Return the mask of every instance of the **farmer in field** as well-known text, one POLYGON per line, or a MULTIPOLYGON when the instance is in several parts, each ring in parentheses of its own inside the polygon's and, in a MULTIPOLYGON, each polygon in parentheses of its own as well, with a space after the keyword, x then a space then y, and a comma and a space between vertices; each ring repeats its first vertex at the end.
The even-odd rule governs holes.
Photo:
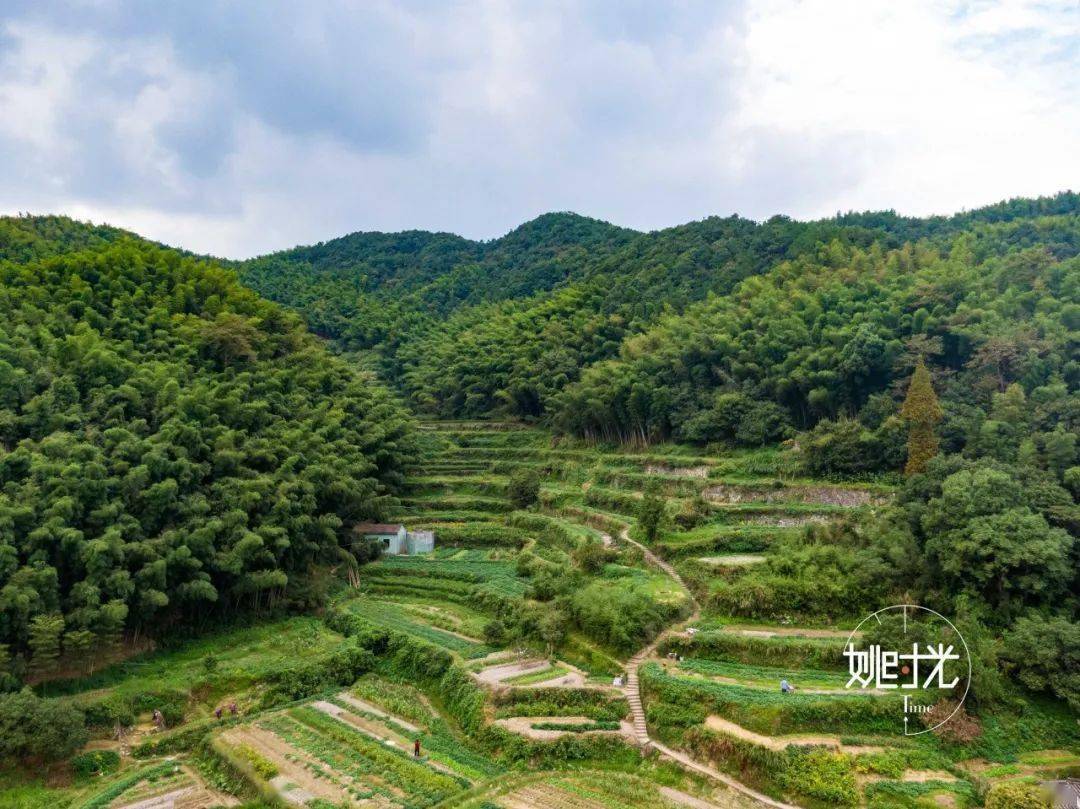
POLYGON ((419 758, 421 754, 421 744, 420 739, 418 736, 414 741, 414 757, 419 758))
POLYGON ((782 679, 780 684, 780 688, 783 694, 792 693, 796 690, 786 679, 782 679))

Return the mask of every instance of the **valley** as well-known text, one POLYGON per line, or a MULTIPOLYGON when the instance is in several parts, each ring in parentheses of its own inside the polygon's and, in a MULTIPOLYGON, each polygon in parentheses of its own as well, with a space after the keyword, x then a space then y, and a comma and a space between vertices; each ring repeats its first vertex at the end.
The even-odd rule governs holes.
POLYGON ((1013 808, 1016 795, 1042 801, 1042 783, 1080 776, 1078 585, 1080 230, 1077 197, 1070 193, 928 220, 855 213, 821 221, 714 219, 643 234, 570 214, 548 214, 488 243, 431 233, 361 234, 240 263, 197 258, 121 231, 51 216, 0 219, 0 808, 10 809, 208 809, 215 806, 542 809, 550 807, 1013 808), (935 650, 951 685, 919 690, 912 704, 869 655, 864 688, 853 688, 857 653, 935 650))

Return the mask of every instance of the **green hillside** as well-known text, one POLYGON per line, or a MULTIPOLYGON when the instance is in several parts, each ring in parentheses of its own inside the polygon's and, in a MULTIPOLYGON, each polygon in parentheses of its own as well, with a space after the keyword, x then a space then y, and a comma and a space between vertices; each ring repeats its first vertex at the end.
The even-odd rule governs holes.
POLYGON ((1068 356, 1076 302, 1074 258, 1080 248, 1080 196, 1067 192, 1052 198, 1011 201, 950 217, 910 218, 890 212, 850 214, 806 224, 778 216, 766 222, 713 218, 649 234, 634 233, 564 213, 542 217, 491 243, 474 243, 441 234, 361 234, 240 264, 241 277, 258 291, 299 310, 316 332, 337 339, 345 349, 369 352, 374 366, 423 413, 444 417, 509 416, 543 420, 577 435, 642 440, 732 441, 756 445, 815 425, 819 420, 858 416, 873 431, 887 418, 898 389, 920 355, 947 387, 945 399, 968 411, 964 424, 949 421, 948 432, 969 428, 974 407, 989 412, 991 392, 1020 381, 1028 392, 1057 378, 1074 387, 1077 373, 1068 356))
POLYGON ((163 634, 170 625, 197 623, 288 598, 293 580, 319 561, 337 561, 348 523, 358 518, 382 516, 392 505, 409 449, 409 420, 380 384, 331 356, 295 317, 240 286, 232 272, 107 228, 93 228, 53 217, 0 221, 0 430, 0 668, 18 675, 47 676, 60 662, 74 666, 93 652, 103 655, 126 634, 163 634))

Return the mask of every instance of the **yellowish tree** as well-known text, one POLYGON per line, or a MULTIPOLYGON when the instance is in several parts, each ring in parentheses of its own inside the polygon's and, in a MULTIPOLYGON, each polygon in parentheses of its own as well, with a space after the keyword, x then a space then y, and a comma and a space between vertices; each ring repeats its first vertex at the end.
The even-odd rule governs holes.
POLYGON ((921 357, 911 377, 907 394, 901 410, 901 416, 908 422, 908 454, 905 470, 906 476, 923 472, 931 459, 938 453, 939 442, 935 426, 943 419, 943 412, 934 390, 929 372, 921 357))

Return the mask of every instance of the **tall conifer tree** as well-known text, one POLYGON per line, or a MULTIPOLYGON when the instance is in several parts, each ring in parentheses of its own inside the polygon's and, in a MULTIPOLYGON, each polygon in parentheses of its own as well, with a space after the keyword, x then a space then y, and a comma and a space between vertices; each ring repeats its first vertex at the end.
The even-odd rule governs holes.
POLYGON ((925 471, 927 464, 938 452, 939 441, 935 429, 937 424, 943 417, 943 412, 934 390, 929 372, 925 365, 921 357, 911 379, 906 397, 901 410, 901 415, 909 423, 908 446, 908 455, 904 473, 909 476, 925 471))

